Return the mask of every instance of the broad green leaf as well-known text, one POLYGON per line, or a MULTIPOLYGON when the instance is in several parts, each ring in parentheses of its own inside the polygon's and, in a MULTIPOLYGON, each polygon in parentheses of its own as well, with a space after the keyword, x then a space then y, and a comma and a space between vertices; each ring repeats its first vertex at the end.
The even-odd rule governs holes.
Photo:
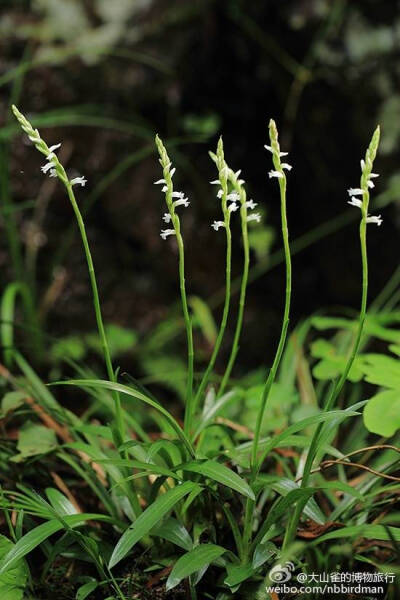
POLYGON ((176 433, 184 443, 190 454, 194 457, 195 453, 193 447, 185 434, 177 422, 171 414, 159 404, 155 401, 147 396, 125 385, 104 380, 87 380, 74 380, 62 381, 51 384, 54 385, 71 385, 71 386, 107 389, 111 391, 115 391, 137 399, 151 406, 164 415, 176 433))
POLYGON ((170 517, 164 522, 152 529, 150 535, 158 536, 182 548, 187 551, 191 550, 193 546, 193 542, 186 528, 174 518, 170 517))
POLYGON ((217 328, 211 311, 206 302, 197 296, 191 296, 189 299, 189 303, 192 309, 196 325, 199 325, 202 332, 205 338, 211 346, 214 344, 217 336, 217 328))
MULTIPOLYGON (((137 333, 133 330, 127 329, 114 324, 109 324, 105 326, 106 332, 107 340, 111 356, 114 357, 118 356, 134 348, 137 342, 137 333)), ((103 351, 100 339, 97 333, 88 334, 85 339, 88 346, 97 352, 102 355, 103 351)))
POLYGON ((400 528, 378 525, 371 525, 368 524, 364 525, 360 525, 344 527, 325 534, 310 543, 316 545, 327 540, 344 538, 349 537, 362 537, 367 539, 392 541, 393 540, 400 542, 400 528))
POLYGON ((18 541, 8 552, 3 558, 0 564, 0 574, 7 572, 19 562, 23 557, 34 549, 54 533, 60 530, 62 526, 59 521, 52 520, 44 523, 34 528, 21 538, 18 541))
POLYGON ((221 396, 218 400, 213 399, 213 402, 207 403, 207 397, 204 406, 203 412, 200 418, 200 422, 193 436, 194 440, 201 432, 227 404, 234 400, 238 398, 241 394, 238 390, 233 390, 221 396))
POLYGON ((182 470, 198 473, 219 483, 230 488, 251 499, 256 500, 253 492, 249 485, 238 475, 234 471, 215 461, 211 460, 208 460, 204 462, 192 462, 181 466, 182 470))
POLYGON ((83 585, 77 590, 76 599, 77 600, 84 600, 98 587, 99 583, 96 581, 89 581, 83 585))
POLYGON ((232 588, 240 584, 244 581, 248 579, 254 574, 254 570, 252 564, 249 563, 244 565, 227 564, 227 576, 224 581, 225 585, 232 588))
POLYGON ((157 498, 154 503, 150 505, 122 535, 114 549, 109 562, 109 568, 114 567, 131 550, 134 545, 150 532, 179 501, 193 490, 196 484, 188 481, 169 490, 157 498))
MULTIPOLYGON (((62 529, 64 529, 64 525, 58 520, 50 520, 36 527, 20 538, 3 559, 0 564, 0 575, 15 566, 18 561, 34 549, 53 534, 62 529)), ((63 518, 64 522, 70 527, 78 527, 88 521, 96 520, 114 524, 115 520, 109 516, 93 513, 84 513, 75 515, 68 515, 63 518)))
POLYGON ((68 359, 71 359, 75 361, 80 361, 86 356, 86 347, 81 337, 77 336, 69 336, 59 340, 52 345, 49 352, 51 359, 56 362, 68 359))
POLYGON ((194 573, 203 569, 226 552, 226 549, 220 546, 212 544, 202 544, 180 557, 172 570, 167 581, 166 588, 168 591, 179 584, 181 580, 188 577, 194 573))
POLYGON ((46 495, 50 503, 57 513, 61 515, 68 515, 77 514, 78 512, 76 508, 67 497, 63 495, 60 491, 54 488, 46 488, 46 495))
POLYGON ((262 542, 256 545, 253 556, 252 564, 255 571, 269 560, 269 559, 278 554, 278 549, 272 542, 268 541, 262 544, 262 542))
POLYGON ((400 390, 400 363, 398 359, 378 354, 367 354, 365 357, 365 363, 363 370, 366 376, 366 381, 373 384, 389 388, 400 390))
MULTIPOLYGON (((347 409, 345 410, 335 410, 326 412, 322 412, 316 415, 306 418, 291 425, 283 432, 273 437, 266 440, 261 440, 258 446, 263 461, 271 450, 278 446, 293 434, 311 425, 321 422, 328 422, 333 419, 344 420, 351 416, 356 416, 360 414, 359 412, 347 409)), ((238 451, 241 452, 251 453, 252 442, 247 442, 237 447, 232 450, 228 450, 224 453, 228 456, 235 455, 238 451)))
MULTIPOLYGON (((2 573, 0 576, 0 598, 3 600, 22 600, 27 579, 28 572, 25 561, 21 560, 16 562, 14 567, 6 572, 2 573)), ((9 539, 2 535, 0 535, 0 565, 2 560, 13 547, 13 543, 9 539)))
POLYGON ((388 390, 378 393, 369 400, 365 407, 363 416, 365 427, 371 432, 386 437, 390 437, 394 435, 396 430, 400 428, 400 389, 396 390, 388 390))
POLYGON ((20 429, 17 447, 20 453, 11 459, 16 462, 19 462, 28 457, 49 452, 53 450, 57 447, 57 440, 54 431, 42 425, 37 424, 27 420, 20 429))
POLYGON ((27 396, 26 392, 20 391, 12 391, 14 392, 9 392, 4 395, 2 399, 1 406, 0 417, 2 418, 6 416, 8 412, 13 411, 17 408, 24 404, 24 400, 27 396))
MULTIPOLYGON (((311 355, 321 359, 314 367, 312 371, 315 378, 322 380, 329 380, 334 378, 343 373, 346 367, 349 358, 343 354, 338 354, 337 349, 333 344, 323 339, 317 339, 311 346, 311 355)), ((362 367, 363 358, 357 355, 347 377, 350 381, 355 382, 360 381, 363 375, 362 367)))
MULTIPOLYGON (((300 496, 305 495, 312 495, 315 491, 312 489, 306 489, 302 490, 298 484, 292 480, 285 478, 281 478, 271 485, 273 489, 283 496, 285 496, 293 491, 301 491, 300 496)), ((310 518, 319 524, 325 524, 326 519, 320 508, 311 496, 304 507, 304 513, 310 518)))

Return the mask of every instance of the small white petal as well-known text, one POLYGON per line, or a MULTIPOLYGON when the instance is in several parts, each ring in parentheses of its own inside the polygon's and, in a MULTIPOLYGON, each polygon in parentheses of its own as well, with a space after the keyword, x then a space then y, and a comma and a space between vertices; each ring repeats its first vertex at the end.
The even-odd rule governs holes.
POLYGON ((379 177, 379 174, 374 173, 370 173, 369 178, 374 178, 379 177))
POLYGON ((168 213, 164 213, 163 218, 162 216, 163 221, 167 224, 171 221, 172 218, 170 214, 168 213))
POLYGON ((272 147, 268 145, 264 145, 264 148, 270 152, 272 153, 273 151, 272 147))
POLYGON ((80 177, 75 178, 70 181, 71 185, 80 185, 84 188, 87 182, 87 180, 82 176, 78 176, 80 177))
POLYGON ((379 226, 382 224, 383 220, 381 219, 381 215, 376 215, 378 216, 368 216, 366 220, 367 223, 371 223, 376 224, 379 226))
POLYGON ((212 225, 211 226, 215 231, 219 231, 217 230, 221 227, 225 227, 225 223, 222 221, 214 221, 212 225))
POLYGON ((236 192, 231 192, 231 193, 227 195, 227 200, 230 201, 236 202, 236 201, 240 200, 240 195, 236 192))
POLYGON ((49 177, 52 178, 57 177, 57 173, 55 169, 51 169, 50 172, 49 177))
POLYGON ((239 170, 234 173, 235 178, 238 178, 240 176, 241 172, 241 170, 239 170))
POLYGON ((356 198, 352 198, 348 203, 349 204, 356 207, 361 208, 363 204, 362 200, 356 198))
POLYGON ((170 173, 171 179, 176 171, 176 168, 172 168, 170 172, 170 173))
POLYGON ((373 188, 375 187, 375 183, 374 185, 373 181, 368 180, 367 184, 369 188, 373 188))
POLYGON ((167 229, 161 231, 160 235, 163 240, 166 240, 167 237, 171 235, 176 235, 175 230, 173 229, 167 229))
POLYGON ((59 144, 52 145, 49 149, 49 153, 53 153, 53 152, 61 147, 61 143, 57 143, 59 144))
POLYGON ((174 191, 173 191, 171 195, 172 198, 183 198, 184 196, 184 192, 174 191))
POLYGON ((246 208, 250 209, 254 209, 257 205, 257 203, 254 203, 253 200, 250 200, 245 203, 246 208))
POLYGON ((261 218, 261 215, 258 213, 252 213, 247 216, 247 222, 256 221, 256 222, 260 222, 261 218))
POLYGON ((365 169, 365 162, 362 158, 360 162, 360 163, 362 171, 365 169))
POLYGON ((210 184, 215 185, 220 185, 220 183, 219 179, 211 181, 210 180, 210 184))
POLYGON ((284 178, 284 174, 282 172, 274 170, 272 170, 268 172, 269 178, 284 178))
POLYGON ((230 212, 234 212, 238 210, 238 204, 237 204, 234 202, 232 202, 228 207, 228 211, 230 212))
POLYGON ((237 182, 239 185, 243 185, 245 182, 245 180, 243 179, 238 179, 237 182))
POLYGON ((292 167, 290 164, 286 163, 281 163, 281 167, 284 169, 288 169, 286 170, 291 171, 292 167))
POLYGON ((55 166, 52 162, 49 162, 41 167, 41 171, 45 174, 55 166))
POLYGON ((168 191, 168 186, 166 185, 164 185, 162 189, 162 193, 163 191, 164 193, 168 191))
POLYGON ((181 198, 173 203, 175 208, 180 206, 182 205, 186 207, 188 207, 190 203, 188 200, 187 196, 186 198, 181 198))
POLYGON ((349 188, 347 191, 350 197, 351 196, 363 195, 364 191, 360 188, 349 188))
POLYGON ((217 196, 220 200, 222 198, 223 194, 223 189, 220 189, 217 194, 217 196))
POLYGON ((288 152, 280 152, 279 155, 281 157, 287 156, 288 154, 288 152))
POLYGON ((154 182, 154 185, 157 185, 166 184, 166 180, 163 178, 161 179, 160 179, 154 182))

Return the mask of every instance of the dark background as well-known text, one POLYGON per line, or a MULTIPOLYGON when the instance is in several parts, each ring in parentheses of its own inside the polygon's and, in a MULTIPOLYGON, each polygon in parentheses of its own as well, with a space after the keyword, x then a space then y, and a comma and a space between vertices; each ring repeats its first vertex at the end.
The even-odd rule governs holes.
MULTIPOLYGON (((92 204, 85 218, 96 265, 106 321, 134 329, 143 337, 174 309, 178 296, 175 242, 159 238, 164 198, 152 182, 161 175, 152 142, 156 131, 164 138, 177 171, 174 182, 189 195, 192 205, 181 214, 187 251, 187 284, 189 293, 214 300, 215 316, 219 321, 218 295, 224 284, 224 235, 209 226, 221 213, 209 180, 216 177, 207 150, 214 149, 220 132, 223 136, 227 161, 235 169, 241 168, 250 195, 264 212, 258 248, 252 259, 258 274, 249 288, 240 363, 242 371, 265 363, 275 349, 283 304, 284 272, 281 264, 271 268, 281 247, 279 235, 280 217, 276 181, 267 179, 272 157, 262 147, 268 140, 268 119, 274 117, 279 127, 282 148, 289 151, 293 169, 288 178, 288 209, 290 234, 293 241, 312 230, 323 238, 294 255, 292 326, 316 310, 341 306, 358 309, 361 276, 356 209, 348 206, 346 188, 358 186, 361 159, 378 121, 382 127, 382 143, 374 170, 381 174, 371 196, 388 205, 378 210, 384 220, 382 227, 369 226, 370 299, 376 296, 398 264, 400 95, 400 3, 394 0, 278 0, 274 1, 218 0, 130 0, 40 0, 36 2, 1 1, 0 116, 2 123, 2 224, 0 268, 1 285, 22 277, 30 279, 47 333, 55 337, 94 330, 95 326, 83 253, 64 189, 40 174, 41 156, 23 140, 7 114, 13 93, 22 112, 35 119, 48 144, 63 141, 62 155, 70 174, 85 174, 89 184, 77 192, 80 205, 92 204), (12 261, 9 239, 13 227, 19 239, 12 261)), ((240 275, 241 248, 238 221, 234 227, 234 275, 240 275)))

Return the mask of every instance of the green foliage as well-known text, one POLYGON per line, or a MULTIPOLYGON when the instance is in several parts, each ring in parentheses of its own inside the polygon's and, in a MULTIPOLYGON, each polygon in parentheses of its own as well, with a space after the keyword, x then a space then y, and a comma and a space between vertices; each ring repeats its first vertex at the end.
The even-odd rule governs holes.
MULTIPOLYGON (((8 540, 3 551, 0 543, 0 581, 12 586, 14 577, 19 577, 21 590, 28 579, 25 563, 42 556, 31 582, 45 581, 60 557, 68 566, 80 564, 72 583, 77 600, 95 596, 124 600, 135 595, 135 585, 146 595, 145 574, 157 569, 168 591, 186 579, 192 599, 205 591, 219 600, 231 594, 245 599, 278 561, 293 560, 297 566, 343 567, 330 540, 350 540, 358 552, 348 560, 377 564, 378 553, 362 539, 384 541, 389 564, 395 561, 400 537, 396 522, 378 523, 397 495, 397 479, 391 475, 398 463, 397 446, 371 446, 359 412, 365 406, 364 421, 368 429, 386 436, 395 434, 398 427, 400 377, 397 359, 375 352, 373 344, 388 344, 395 354, 400 346, 397 274, 368 311, 367 226, 375 222, 369 215, 370 177, 379 141, 379 126, 375 131, 361 165, 360 186, 353 204, 360 212, 360 239, 362 266, 361 310, 358 318, 310 317, 293 330, 287 344, 292 290, 291 256, 286 211, 289 164, 283 161, 275 121, 269 122, 271 164, 270 178, 277 179, 286 276, 282 324, 269 368, 253 369, 240 378, 234 369, 245 324, 244 313, 249 275, 250 249, 260 262, 268 257, 273 237, 267 226, 249 230, 261 217, 247 198, 244 179, 226 163, 222 137, 210 155, 217 168, 216 181, 221 219, 213 224, 215 230, 223 229, 226 252, 225 290, 221 320, 217 322, 213 303, 189 295, 181 210, 189 203, 175 187, 169 148, 156 136, 162 171, 161 183, 167 210, 161 237, 175 243, 183 319, 176 312, 142 341, 136 331, 104 324, 96 273, 80 205, 73 189, 78 180, 70 178, 56 152, 16 107, 12 107, 17 120, 38 151, 47 157, 49 172, 63 184, 75 216, 87 264, 97 328, 97 333, 68 335, 49 345, 46 364, 36 369, 17 351, 13 331, 18 287, 7 288, 2 305, 4 358, 12 372, 2 367, 4 390, 1 407, 5 434, 13 433, 0 448, 7 487, 0 495, 0 507, 14 544, 8 540), (239 218, 243 264, 238 304, 232 303, 231 255, 241 244, 232 245, 233 218, 239 218), (133 355, 144 378, 121 375, 115 360, 133 355), (184 361, 172 342, 177 338, 179 346, 184 328, 188 360, 184 361), (381 388, 369 402, 365 401, 365 383, 381 388), (108 378, 97 375, 97 355, 103 357, 108 378), (51 388, 39 376, 51 365, 51 388), (79 398, 79 411, 65 408, 71 397, 79 398), (359 453, 365 456, 357 464, 351 458, 359 453), (231 344, 225 352, 231 323, 231 344), (32 490, 38 480, 42 493, 32 490), (9 467, 17 461, 17 475, 9 467)), ((124 29, 123 18, 133 15, 127 4, 116 3, 115 14, 96 2, 102 17, 124 29)), ((64 17, 77 23, 77 32, 62 43, 73 48, 87 27, 72 2, 64 17)), ((217 124, 211 117, 188 120, 189 129, 211 133, 217 124)))
MULTIPOLYGON (((0 589, 1 597, 5 600, 21 600, 24 596, 24 590, 27 580, 27 574, 28 576, 26 565, 24 561, 20 560, 10 569, 0 575, 0 589)), ((8 552, 10 552, 13 546, 12 542, 4 536, 0 534, 0 566, 2 561, 8 552)))

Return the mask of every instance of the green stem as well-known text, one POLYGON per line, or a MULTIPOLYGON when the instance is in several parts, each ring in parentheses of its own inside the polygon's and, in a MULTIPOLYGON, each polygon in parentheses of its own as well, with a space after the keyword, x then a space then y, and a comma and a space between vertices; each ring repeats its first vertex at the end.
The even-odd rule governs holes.
MULTIPOLYGON (((291 260, 288 231, 287 223, 286 200, 286 178, 284 177, 279 179, 281 207, 281 212, 282 234, 284 248, 286 269, 286 285, 285 302, 281 333, 276 354, 263 391, 260 408, 258 413, 251 455, 251 483, 254 482, 261 466, 262 460, 257 462, 257 451, 259 442, 262 423, 267 403, 276 375, 281 359, 286 340, 289 322, 289 318, 291 298, 291 260)), ((247 499, 246 506, 243 539, 246 561, 248 558, 251 539, 252 527, 255 504, 255 500, 247 499)))
MULTIPOLYGON (((363 217, 360 223, 360 237, 362 272, 362 294, 358 328, 356 338, 351 353, 341 377, 333 388, 328 398, 324 408, 324 413, 332 409, 343 388, 360 346, 364 326, 367 312, 368 282, 368 268, 367 247, 366 234, 367 222, 366 224, 367 210, 363 211, 363 217)), ((319 444, 321 434, 323 427, 323 422, 317 428, 312 439, 303 472, 301 484, 303 488, 307 486, 311 472, 313 463, 319 444)), ((304 506, 304 502, 299 502, 288 525, 285 535, 283 546, 283 551, 291 544, 296 534, 297 528, 304 506)))
POLYGON ((226 236, 226 273, 225 296, 223 311, 220 327, 209 363, 203 376, 194 400, 194 411, 196 408, 199 400, 208 382, 216 361, 224 335, 228 318, 230 305, 231 287, 231 274, 232 240, 230 226, 230 214, 227 207, 227 202, 226 198, 227 194, 227 186, 225 185, 223 189, 224 195, 223 193, 222 206, 224 215, 226 236))
MULTIPOLYGON (((103 321, 97 282, 93 261, 87 236, 85 225, 73 191, 73 187, 69 180, 65 176, 65 185, 77 222, 83 245, 87 263, 94 307, 97 325, 109 380, 112 382, 116 381, 103 321)), ((121 445, 125 440, 126 431, 122 411, 120 396, 118 392, 112 392, 113 396, 115 408, 115 420, 118 439, 116 441, 117 446, 121 445)), ((129 496, 135 515, 139 515, 142 511, 136 492, 134 490, 129 496)), ((128 459, 128 452, 126 451, 123 456, 128 459)))
POLYGON ((185 270, 184 247, 183 239, 180 230, 180 224, 178 218, 175 225, 176 237, 178 246, 179 260, 179 271, 180 289, 183 313, 185 325, 187 342, 188 364, 187 390, 186 397, 186 406, 184 420, 184 431, 188 436, 192 427, 192 422, 194 410, 193 403, 193 382, 194 360, 192 321, 189 313, 186 290, 185 283, 185 270))
POLYGON ((238 190, 241 194, 241 223, 243 247, 243 272, 241 281, 240 292, 238 315, 230 357, 218 391, 218 397, 222 396, 226 386, 229 381, 230 377, 239 349, 239 342, 242 329, 245 303, 249 270, 250 255, 249 250, 247 219, 247 210, 245 205, 246 197, 244 190, 238 190))

